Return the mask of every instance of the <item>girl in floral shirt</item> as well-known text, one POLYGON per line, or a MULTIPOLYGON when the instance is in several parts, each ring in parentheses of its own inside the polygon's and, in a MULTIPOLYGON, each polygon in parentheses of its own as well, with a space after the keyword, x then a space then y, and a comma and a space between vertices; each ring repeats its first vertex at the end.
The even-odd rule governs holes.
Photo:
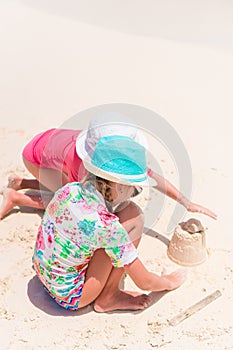
POLYGON ((55 301, 64 308, 71 310, 77 310, 94 302, 94 309, 99 312, 104 312, 119 309, 143 309, 151 303, 148 295, 121 291, 118 286, 124 271, 128 274, 141 290, 152 291, 171 290, 181 285, 185 279, 185 274, 183 270, 178 270, 170 274, 159 276, 148 271, 138 257, 137 250, 143 228, 143 221, 141 213, 138 207, 130 201, 131 197, 140 190, 142 186, 148 186, 145 153, 145 149, 129 137, 123 136, 111 136, 101 138, 96 144, 94 151, 82 155, 82 160, 88 174, 81 183, 77 182, 69 183, 57 191, 47 207, 38 232, 34 256, 34 265, 36 273, 46 290, 55 301))

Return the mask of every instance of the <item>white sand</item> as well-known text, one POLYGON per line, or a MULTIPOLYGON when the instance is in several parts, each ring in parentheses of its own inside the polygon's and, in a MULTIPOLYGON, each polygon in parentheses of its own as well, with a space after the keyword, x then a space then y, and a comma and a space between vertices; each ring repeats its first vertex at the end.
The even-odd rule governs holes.
MULTIPOLYGON (((190 269, 188 280, 181 288, 169 293, 154 293, 154 305, 140 313, 135 312, 96 314, 90 307, 78 313, 66 312, 54 304, 38 285, 31 267, 31 258, 41 213, 37 211, 20 211, 13 213, 0 223, 0 278, 1 290, 0 309, 1 349, 128 349, 154 349, 161 348, 165 350, 200 349, 233 349, 232 334, 233 329, 232 314, 233 305, 232 286, 232 250, 233 242, 231 229, 232 191, 231 128, 230 123, 233 110, 232 99, 233 63, 233 29, 232 25, 233 5, 227 1, 173 1, 167 2, 155 1, 118 1, 118 6, 106 1, 87 1, 85 6, 78 1, 66 1, 2 0, 0 6, 0 97, 0 186, 5 183, 8 175, 12 172, 26 175, 20 156, 22 147, 36 133, 54 126, 59 126, 78 111, 100 104, 115 102, 132 103, 152 109, 164 117, 176 130, 185 144, 191 160, 194 175, 192 200, 208 207, 219 214, 217 222, 206 217, 187 213, 185 219, 195 216, 208 228, 207 235, 208 259, 204 264, 190 269), (223 296, 175 327, 169 326, 167 321, 182 310, 190 306, 218 288, 223 296)), ((144 235, 140 249, 140 256, 150 270, 160 273, 164 265, 171 271, 177 266, 166 257, 166 241, 170 236, 166 225, 175 202, 167 200, 160 219, 152 228, 159 233, 158 238, 144 235)), ((158 154, 158 160, 162 166, 172 167, 169 159, 162 159, 158 154)), ((171 182, 175 181, 175 174, 167 170, 167 177, 171 182)), ((126 279, 124 287, 136 289, 132 282, 126 279)))

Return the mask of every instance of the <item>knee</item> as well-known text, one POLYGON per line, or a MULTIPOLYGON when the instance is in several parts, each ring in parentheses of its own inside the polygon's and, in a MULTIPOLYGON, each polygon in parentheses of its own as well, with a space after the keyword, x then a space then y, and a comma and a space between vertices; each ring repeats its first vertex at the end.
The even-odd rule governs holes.
POLYGON ((122 211, 116 214, 118 215, 121 225, 125 228, 129 235, 132 241, 134 242, 135 246, 138 246, 139 242, 141 238, 144 226, 144 219, 141 208, 139 206, 132 202, 130 202, 127 207, 122 210, 122 211))
POLYGON ((13 206, 17 206, 21 205, 21 201, 20 200, 21 196, 20 195, 16 190, 10 188, 6 189, 8 190, 7 195, 9 200, 13 206))
POLYGON ((128 203, 118 212, 116 214, 118 217, 121 224, 122 224, 125 222, 130 220, 137 221, 138 224, 141 223, 144 225, 144 221, 143 214, 141 209, 138 205, 131 201, 128 203))

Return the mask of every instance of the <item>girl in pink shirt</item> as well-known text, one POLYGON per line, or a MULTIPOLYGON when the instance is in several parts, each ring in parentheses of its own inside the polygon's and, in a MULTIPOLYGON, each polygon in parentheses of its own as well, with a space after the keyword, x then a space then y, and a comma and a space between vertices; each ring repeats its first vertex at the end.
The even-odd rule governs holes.
MULTIPOLYGON (((42 209, 46 207, 51 198, 52 193, 66 184, 72 182, 79 181, 85 176, 85 169, 76 151, 76 140, 81 132, 80 130, 66 129, 59 129, 53 128, 37 135, 26 145, 23 151, 23 161, 27 169, 34 177, 34 179, 25 179, 15 174, 10 175, 8 179, 8 185, 3 189, 2 193, 4 197, 0 213, 0 220, 10 211, 16 206, 24 206, 42 209), (46 197, 45 194, 31 195, 17 191, 23 189, 30 189, 51 191, 46 197)), ((196 212, 204 214, 216 219, 216 214, 201 205, 192 202, 188 199, 167 180, 162 177, 152 170, 148 168, 148 175, 153 179, 155 184, 154 188, 165 194, 178 202, 191 212, 196 212)), ((142 143, 137 130, 131 127, 115 125, 111 126, 98 125, 94 127, 90 124, 88 130, 85 134, 86 138, 83 146, 91 149, 96 143, 99 138, 109 134, 114 136, 114 134, 128 136, 142 143)))
MULTIPOLYGON (((75 147, 77 138, 81 131, 77 130, 65 129, 57 129, 53 128, 39 134, 34 137, 25 147, 22 154, 25 163, 29 166, 28 162, 34 165, 38 168, 43 169, 52 169, 56 170, 65 175, 66 174, 68 182, 72 182, 80 180, 79 169, 83 161, 78 157, 75 147)), ((53 178, 53 184, 49 185, 49 189, 56 189, 61 186, 54 184, 54 180, 53 178)))

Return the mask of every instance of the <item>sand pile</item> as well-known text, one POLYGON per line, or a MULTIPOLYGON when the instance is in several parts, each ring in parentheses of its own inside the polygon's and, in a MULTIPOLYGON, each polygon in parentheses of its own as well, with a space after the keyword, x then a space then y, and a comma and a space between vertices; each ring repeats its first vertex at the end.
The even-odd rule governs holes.
POLYGON ((175 262, 180 265, 187 266, 193 266, 198 265, 204 262, 207 258, 206 243, 205 230, 200 221, 192 218, 185 222, 180 223, 175 229, 174 233, 172 237, 167 251, 169 258, 175 262))

